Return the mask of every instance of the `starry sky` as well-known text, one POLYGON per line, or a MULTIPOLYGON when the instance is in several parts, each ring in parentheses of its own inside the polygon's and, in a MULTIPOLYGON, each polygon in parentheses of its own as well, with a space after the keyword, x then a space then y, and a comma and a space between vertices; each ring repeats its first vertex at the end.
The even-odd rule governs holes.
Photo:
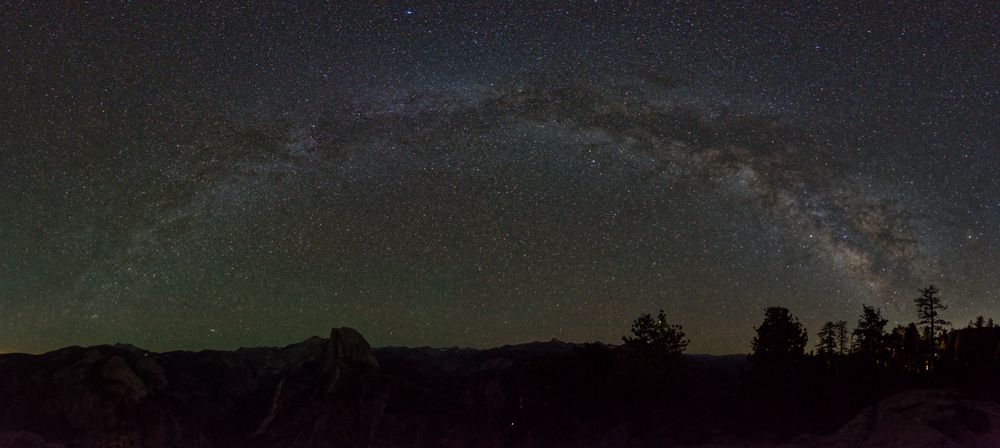
POLYGON ((689 2, 291 3, 198 2, 186 5, 128 1, 91 4, 24 1, 0 11, 0 351, 40 352, 67 345, 127 342, 155 351, 288 344, 342 325, 357 328, 375 345, 488 347, 535 340, 618 341, 636 315, 661 309, 693 339, 688 352, 744 354, 767 305, 786 306, 815 334, 827 319, 855 321, 863 303, 880 306, 893 324, 914 320, 913 300, 927 283, 938 284, 949 307, 944 317, 960 325, 980 314, 1000 318, 1000 7, 984 4, 689 2))

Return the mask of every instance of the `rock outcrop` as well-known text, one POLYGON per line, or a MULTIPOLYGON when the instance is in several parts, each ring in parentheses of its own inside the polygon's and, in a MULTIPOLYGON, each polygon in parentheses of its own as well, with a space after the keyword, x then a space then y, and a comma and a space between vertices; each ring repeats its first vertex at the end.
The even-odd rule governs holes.
POLYGON ((347 366, 369 368, 378 368, 378 362, 370 345, 358 331, 352 328, 332 328, 327 344, 326 361, 325 367, 328 371, 339 366, 347 366))
POLYGON ((72 347, 36 356, 10 354, 0 358, 0 446, 75 446, 83 448, 116 446, 198 448, 244 445, 261 446, 308 446, 291 440, 314 431, 311 443, 324 443, 322 437, 335 437, 351 446, 368 440, 381 408, 377 388, 364 399, 354 397, 355 387, 376 383, 378 362, 369 344, 356 330, 333 328, 330 339, 314 338, 282 348, 253 348, 228 352, 216 351, 152 353, 125 345, 86 348, 72 347), (330 421, 320 431, 305 423, 318 420, 330 421), (313 402, 322 402, 323 409, 310 408, 313 402), (363 427, 365 434, 347 431, 363 427))
POLYGON ((847 447, 882 447, 893 448, 996 447, 1000 445, 1000 406, 996 402, 963 400, 953 391, 938 389, 918 389, 904 391, 886 398, 875 405, 864 410, 856 417, 832 434, 820 437, 804 437, 791 446, 834 448, 847 447))
POLYGON ((114 395, 122 398, 132 403, 137 403, 148 394, 145 383, 136 375, 128 364, 120 356, 113 356, 104 362, 100 370, 100 378, 105 384, 104 389, 114 395))

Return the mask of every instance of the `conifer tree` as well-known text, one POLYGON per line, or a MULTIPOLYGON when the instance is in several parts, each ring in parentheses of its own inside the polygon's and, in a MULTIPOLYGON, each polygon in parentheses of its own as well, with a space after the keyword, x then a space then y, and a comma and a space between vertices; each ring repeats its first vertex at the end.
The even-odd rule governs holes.
POLYGON ((915 299, 919 321, 919 324, 925 325, 925 334, 932 352, 934 351, 935 341, 942 327, 951 323, 944 320, 940 317, 940 311, 946 310, 947 306, 943 303, 938 289, 933 284, 920 290, 921 295, 915 299))

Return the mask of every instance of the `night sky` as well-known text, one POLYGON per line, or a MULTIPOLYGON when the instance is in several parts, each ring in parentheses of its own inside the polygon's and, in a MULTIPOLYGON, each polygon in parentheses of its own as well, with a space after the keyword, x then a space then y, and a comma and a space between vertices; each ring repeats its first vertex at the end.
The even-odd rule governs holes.
POLYGON ((825 320, 856 320, 863 303, 881 306, 892 324, 915 320, 913 301, 921 287, 934 282, 951 308, 943 316, 961 326, 977 315, 1000 316, 1000 7, 934 5, 853 6, 734 3, 525 2, 442 5, 414 3, 167 5, 125 1, 86 6, 71 2, 27 2, 4 6, 0 22, 0 351, 44 351, 67 345, 127 342, 154 350, 283 345, 342 326, 356 327, 375 345, 488 347, 534 340, 619 341, 636 315, 661 309, 693 339, 688 352, 745 353, 766 305, 788 306, 814 334, 825 320))

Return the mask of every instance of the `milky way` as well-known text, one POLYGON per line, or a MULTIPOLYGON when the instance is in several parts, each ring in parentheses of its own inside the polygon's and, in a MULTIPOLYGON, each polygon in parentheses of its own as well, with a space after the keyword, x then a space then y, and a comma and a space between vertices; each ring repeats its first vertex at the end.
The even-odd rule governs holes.
POLYGON ((1000 127, 999 19, 995 8, 822 7, 580 4, 555 7, 496 3, 447 7, 416 3, 351 6, 174 7, 125 3, 72 8, 28 4, 3 13, 1 95, 11 101, 2 119, 0 245, 0 350, 42 351, 65 345, 126 342, 158 350, 285 344, 343 325, 356 327, 377 345, 491 346, 532 340, 617 341, 637 314, 662 309, 689 333, 692 352, 743 353, 765 305, 787 306, 814 331, 826 320, 854 320, 864 303, 878 305, 897 323, 913 320, 912 300, 928 282, 942 287, 953 323, 996 314, 1000 284, 1000 127))

